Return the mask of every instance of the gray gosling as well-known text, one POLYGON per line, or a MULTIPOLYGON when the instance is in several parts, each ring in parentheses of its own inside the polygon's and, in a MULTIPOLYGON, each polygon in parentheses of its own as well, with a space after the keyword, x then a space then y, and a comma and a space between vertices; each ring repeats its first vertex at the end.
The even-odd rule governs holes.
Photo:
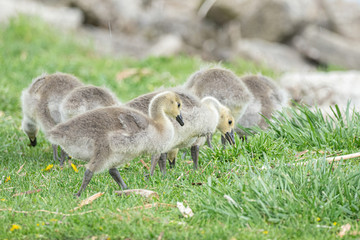
MULTIPOLYGON (((56 73, 54 74, 44 74, 33 80, 29 87, 23 90, 21 97, 23 118, 22 119, 22 129, 29 138, 31 146, 36 146, 37 142, 37 135, 40 128, 45 134, 56 125, 61 122, 60 104, 66 95, 75 88, 83 85, 77 78, 71 75, 62 73, 56 73)), ((53 159, 57 161, 58 156, 57 149, 57 145, 53 145, 53 159)), ((62 159, 66 154, 62 149, 61 154, 62 159)))
MULTIPOLYGON (((191 153, 194 164, 194 169, 197 169, 198 165, 199 147, 205 141, 201 141, 201 138, 213 133, 218 129, 232 145, 235 142, 230 133, 234 127, 234 119, 231 114, 229 109, 224 106, 213 97, 206 97, 201 100, 197 97, 186 90, 182 88, 172 88, 167 90, 169 90, 174 92, 179 95, 182 101, 182 113, 185 123, 189 122, 192 124, 187 124, 183 127, 181 127, 172 120, 172 124, 174 125, 175 135, 168 151, 164 152, 159 156, 152 156, 152 160, 150 174, 153 175, 157 161, 159 161, 159 165, 162 172, 164 175, 166 172, 166 154, 167 152, 170 167, 174 167, 177 153, 179 148, 191 147, 191 153)), ((125 104, 125 105, 135 109, 137 109, 145 113, 149 112, 149 106, 152 98, 161 91, 142 95, 125 104)))
MULTIPOLYGON (((253 101, 249 105, 245 112, 240 118, 237 123, 242 126, 248 128, 254 126, 258 126, 263 130, 267 129, 268 125, 264 118, 270 119, 276 111, 280 110, 284 107, 288 105, 289 97, 286 91, 277 86, 273 80, 267 77, 260 75, 250 75, 248 76, 241 77, 241 79, 252 93, 254 97, 253 101)), ((240 129, 237 129, 237 132, 240 137, 246 137, 246 133, 240 129)))
MULTIPOLYGON (((201 98, 208 96, 215 97, 222 104, 229 108, 237 123, 246 110, 249 105, 253 100, 253 95, 244 83, 244 82, 231 71, 224 68, 218 67, 213 68, 208 68, 202 69, 196 72, 189 77, 187 81, 184 85, 185 88, 188 89, 196 95, 201 98)), ((225 144, 226 140, 222 135, 221 139, 223 144, 225 144)), ((207 139, 209 147, 211 147, 210 138, 207 139)))
POLYGON ((108 89, 91 85, 86 85, 88 86, 83 86, 73 89, 63 100, 60 105, 60 111, 62 123, 78 115, 86 112, 92 110, 102 107, 113 106, 118 106, 121 104, 115 95, 108 89))
POLYGON ((149 110, 149 116, 131 108, 125 107, 110 107, 100 108, 84 113, 56 126, 47 135, 51 143, 59 145, 75 158, 88 162, 82 183, 80 188, 76 195, 79 197, 89 183, 94 174, 109 168, 109 173, 121 188, 126 189, 127 187, 120 175, 116 167, 125 164, 143 153, 156 154, 163 152, 173 140, 174 136, 174 128, 169 118, 176 118, 180 125, 184 125, 180 111, 182 103, 180 97, 173 92, 167 91, 157 95, 151 100, 149 110))

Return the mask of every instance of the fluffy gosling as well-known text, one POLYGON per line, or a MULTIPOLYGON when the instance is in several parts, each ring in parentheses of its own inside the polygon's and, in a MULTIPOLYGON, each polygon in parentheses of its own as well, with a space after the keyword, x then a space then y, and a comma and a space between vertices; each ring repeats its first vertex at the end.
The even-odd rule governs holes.
MULTIPOLYGON (((230 113, 229 109, 225 107, 213 97, 207 97, 201 100, 197 97, 186 90, 182 88, 173 88, 169 91, 173 91, 180 96, 183 104, 182 111, 185 122, 188 122, 192 124, 187 124, 183 127, 179 127, 172 119, 175 131, 175 136, 167 152, 170 165, 170 167, 174 167, 177 153, 179 148, 191 147, 191 153, 194 164, 194 169, 197 169, 198 165, 199 147, 204 142, 199 139, 213 133, 214 133, 217 128, 225 138, 233 145, 234 141, 230 134, 230 133, 234 127, 234 119, 230 113)), ((146 114, 149 110, 149 104, 152 98, 161 91, 142 95, 125 104, 128 106, 137 109, 146 114)), ((152 161, 150 174, 153 175, 156 163, 160 157, 159 167, 164 175, 166 171, 166 155, 164 151, 160 156, 152 156, 152 161)))
MULTIPOLYGON (((83 85, 77 78, 71 75, 62 73, 56 73, 54 74, 45 74, 33 80, 29 87, 23 90, 21 97, 23 118, 22 119, 22 129, 29 138, 31 146, 36 146, 37 142, 37 135, 40 128, 45 134, 57 124, 61 122, 60 104, 66 95, 75 88, 83 85)), ((54 160, 57 160, 57 145, 52 145, 53 149, 53 156, 54 160)), ((66 152, 61 151, 62 159, 66 152)))
MULTIPOLYGON (((240 118, 237 123, 242 126, 248 128, 254 126, 258 126, 262 129, 265 130, 268 126, 264 118, 270 119, 276 111, 280 110, 284 107, 288 105, 289 96, 286 91, 277 86, 273 80, 267 77, 260 75, 250 75, 248 76, 241 77, 241 79, 252 93, 254 97, 245 112, 240 118), (263 115, 264 117, 260 116, 263 115)), ((246 137, 246 133, 237 127, 237 132, 240 137, 246 137)))
POLYGON ((151 100, 149 110, 149 116, 131 108, 125 107, 112 107, 100 108, 84 113, 56 126, 47 135, 51 142, 59 145, 75 158, 88 162, 82 183, 80 188, 76 195, 80 196, 89 183, 94 174, 109 168, 109 173, 121 188, 127 188, 116 167, 130 161, 134 158, 144 153, 157 154, 163 152, 172 141, 174 134, 174 128, 169 118, 176 118, 180 125, 184 125, 180 112, 182 103, 180 97, 173 92, 167 91, 157 95, 151 100))

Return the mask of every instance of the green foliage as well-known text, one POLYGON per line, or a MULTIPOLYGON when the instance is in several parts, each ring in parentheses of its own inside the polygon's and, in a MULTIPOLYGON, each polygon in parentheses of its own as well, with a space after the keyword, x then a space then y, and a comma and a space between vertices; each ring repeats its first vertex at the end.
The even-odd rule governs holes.
MULTIPOLYGON (((71 159, 80 171, 75 173, 69 163, 62 169, 52 159, 52 148, 41 132, 38 138, 38 147, 28 147, 28 140, 20 129, 21 115, 20 99, 21 91, 30 84, 31 80, 44 72, 52 73, 58 71, 72 73, 87 83, 107 86, 124 101, 162 86, 175 86, 183 83, 192 72, 207 64, 198 59, 189 57, 149 58, 143 60, 125 59, 115 59, 94 54, 91 44, 84 46, 68 35, 50 28, 38 20, 21 17, 13 20, 7 26, 0 29, 0 134, 0 239, 107 239, 157 239, 163 233, 163 239, 327 239, 336 238, 342 224, 350 223, 355 231, 358 227, 360 172, 358 160, 348 160, 330 165, 323 160, 326 155, 342 152, 343 154, 355 152, 359 148, 358 129, 359 115, 348 107, 343 114, 335 107, 332 117, 326 116, 318 109, 312 110, 304 106, 296 106, 283 112, 269 122, 270 128, 268 132, 252 129, 254 133, 245 141, 236 140, 235 146, 222 147, 219 143, 219 136, 215 136, 212 150, 204 146, 201 150, 198 171, 193 171, 188 153, 183 160, 180 151, 175 169, 169 169, 165 177, 158 171, 147 181, 143 174, 148 172, 138 160, 142 159, 150 165, 149 155, 138 158, 118 170, 130 188, 144 188, 159 192, 159 199, 147 199, 137 196, 117 197, 114 191, 119 188, 106 171, 94 177, 80 199, 74 199, 73 194, 79 189, 85 169, 82 162, 71 159), (177 201, 185 202, 194 210, 194 217, 185 219, 175 207, 177 201), (72 211, 80 201, 98 192, 105 193, 91 204, 72 211), (298 151, 309 150, 301 156, 308 165, 299 165, 298 151), (138 207, 154 203, 171 204, 144 209, 138 207), (39 192, 15 196, 17 194, 35 190, 39 192), (233 199, 233 204, 224 197, 225 193, 233 199), (126 72, 133 72, 126 78, 121 77, 126 72), (49 171, 44 170, 50 164, 55 164, 49 171), (22 228, 18 229, 11 228, 15 224, 22 228)), ((261 72, 266 75, 276 77, 274 72, 239 59, 235 64, 224 63, 225 66, 240 74, 261 72)))

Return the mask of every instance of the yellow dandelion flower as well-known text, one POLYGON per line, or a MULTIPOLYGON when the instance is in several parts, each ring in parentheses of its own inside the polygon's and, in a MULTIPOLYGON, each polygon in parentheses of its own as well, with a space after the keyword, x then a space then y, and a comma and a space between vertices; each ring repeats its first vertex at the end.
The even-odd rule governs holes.
POLYGON ((322 219, 318 217, 316 219, 317 223, 318 222, 322 219))
POLYGON ((37 222, 36 226, 40 226, 39 222, 38 224, 37 222))
POLYGON ((264 233, 262 234, 268 234, 268 231, 266 230, 262 232, 264 233))
POLYGON ((103 230, 103 227, 99 227, 99 230, 103 230))
POLYGON ((9 176, 5 179, 5 183, 11 180, 11 177, 9 176))
POLYGON ((4 202, 5 201, 7 200, 3 198, 1 199, 0 200, 4 202))
POLYGON ((336 226, 337 224, 337 222, 333 222, 333 225, 336 226))
POLYGON ((41 225, 45 225, 45 222, 42 222, 41 225))
POLYGON ((53 168, 53 164, 49 164, 45 169, 42 169, 42 171, 48 171, 53 168))
POLYGON ((71 166, 76 173, 78 172, 78 170, 75 164, 71 163, 71 166))
POLYGON ((51 218, 53 219, 50 219, 51 222, 57 222, 59 220, 55 219, 51 218))
POLYGON ((17 225, 18 224, 13 224, 11 228, 10 227, 10 231, 12 231, 16 230, 21 229, 21 226, 17 225))

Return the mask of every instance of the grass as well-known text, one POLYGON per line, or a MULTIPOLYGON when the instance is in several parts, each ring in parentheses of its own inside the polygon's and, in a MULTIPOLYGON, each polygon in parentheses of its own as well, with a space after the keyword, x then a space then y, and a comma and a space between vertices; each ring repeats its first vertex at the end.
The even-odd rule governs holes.
MULTIPOLYGON (((212 239, 336 239, 342 225, 350 223, 352 235, 348 234, 345 238, 359 238, 359 212, 360 172, 358 160, 353 159, 330 165, 322 159, 331 154, 346 154, 356 152, 359 147, 359 114, 348 108, 343 115, 335 108, 333 117, 324 117, 320 110, 311 110, 300 105, 289 109, 270 122, 270 128, 268 132, 258 131, 249 137, 247 142, 236 142, 235 146, 224 149, 218 145, 218 135, 214 140, 215 149, 211 150, 205 147, 201 149, 199 170, 193 172, 188 153, 185 160, 179 160, 175 169, 169 169, 164 178, 158 171, 148 181, 143 177, 146 170, 137 158, 127 165, 121 167, 120 172, 129 187, 155 190, 160 198, 148 199, 137 196, 117 197, 115 191, 119 188, 106 172, 95 176, 79 200, 72 197, 79 187, 85 170, 80 161, 72 160, 80 171, 76 173, 68 164, 62 170, 52 159, 52 148, 41 133, 38 139, 38 147, 28 148, 28 140, 20 129, 21 111, 19 100, 22 89, 29 85, 32 79, 44 72, 50 73, 60 71, 74 74, 87 83, 106 86, 113 90, 121 100, 125 101, 161 86, 173 86, 183 83, 190 74, 206 63, 190 57, 150 58, 142 60, 118 59, 100 56, 93 52, 91 46, 81 46, 79 42, 62 33, 58 34, 40 21, 21 17, 13 20, 8 26, 0 29, 0 127, 0 239, 159 239, 212 239), (151 203, 163 203, 175 205, 178 201, 190 206, 195 214, 192 218, 184 218, 176 208, 163 206, 140 210, 134 208, 151 203), (82 200, 98 192, 106 193, 91 204, 71 212, 82 200), (117 75, 127 69, 137 69, 131 77, 120 80, 117 75), (292 165, 301 157, 312 163, 305 166, 292 165), (40 189, 37 193, 14 196, 14 194, 40 189), (43 170, 50 164, 55 164, 49 171, 43 170), (310 150, 301 156, 295 155, 304 150, 310 150), (225 200, 224 195, 230 196, 233 201, 225 200)), ((225 65, 239 74, 260 72, 273 78, 277 73, 240 60, 235 63, 225 65)), ((150 164, 149 156, 143 156, 144 161, 150 164)))

